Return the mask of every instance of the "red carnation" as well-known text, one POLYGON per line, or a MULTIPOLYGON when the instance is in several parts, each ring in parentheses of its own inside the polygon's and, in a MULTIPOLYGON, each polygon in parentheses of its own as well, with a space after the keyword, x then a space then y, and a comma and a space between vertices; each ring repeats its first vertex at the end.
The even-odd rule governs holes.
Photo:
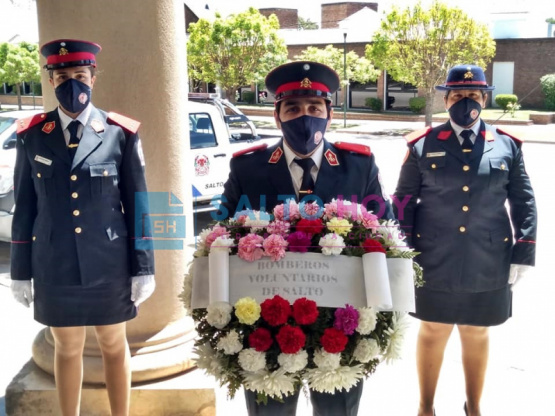
POLYGON ((386 253, 385 249, 379 241, 372 239, 367 239, 362 242, 362 246, 365 252, 366 253, 377 252, 386 253))
POLYGON ((288 354, 295 354, 303 348, 305 344, 306 340, 306 336, 300 328, 288 325, 284 325, 279 331, 276 337, 278 343, 282 352, 288 354))
POLYGON ((285 324, 287 320, 291 313, 291 308, 289 302, 278 295, 277 295, 270 299, 266 299, 261 305, 261 315, 263 319, 267 321, 269 325, 273 326, 277 326, 285 324))
POLYGON ((307 299, 303 297, 304 298, 297 299, 293 304, 293 316, 296 322, 300 325, 309 325, 313 324, 316 320, 319 313, 315 302, 307 299))
POLYGON ((324 223, 320 219, 310 220, 306 219, 302 219, 296 224, 296 228, 298 231, 302 231, 308 234, 318 234, 322 232, 324 228, 324 223))
POLYGON ((261 352, 267 351, 271 346, 273 344, 273 340, 271 334, 269 330, 264 328, 258 328, 250 334, 248 339, 250 347, 255 349, 256 351, 261 352))
POLYGON ((320 339, 321 344, 325 351, 329 353, 339 353, 343 351, 348 341, 347 336, 341 331, 334 328, 326 328, 324 333, 320 339))

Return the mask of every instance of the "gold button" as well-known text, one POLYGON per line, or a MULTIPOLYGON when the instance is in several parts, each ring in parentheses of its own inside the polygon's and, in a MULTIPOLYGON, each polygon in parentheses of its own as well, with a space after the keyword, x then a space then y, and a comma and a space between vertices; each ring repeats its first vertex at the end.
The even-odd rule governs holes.
POLYGON ((505 170, 506 166, 505 164, 501 164, 500 167, 501 170, 505 170))
POLYGON ((466 227, 462 226, 459 228, 460 233, 461 232, 462 233, 466 232, 466 227))
POLYGON ((76 192, 74 192, 71 194, 72 198, 77 199, 78 197, 78 193, 76 192))
POLYGON ((71 175, 70 178, 72 181, 76 181, 77 180, 77 176, 75 175, 71 175))
POLYGON ((74 210, 73 213, 74 216, 78 216, 80 215, 80 211, 78 210, 74 210))
POLYGON ((463 171, 469 171, 470 169, 471 168, 467 165, 464 165, 463 167, 463 171))
POLYGON ((434 162, 431 166, 432 169, 435 169, 437 166, 434 162))
POLYGON ((508 239, 510 238, 506 237, 504 238, 504 242, 506 242, 510 240, 508 239))
POLYGON ((37 176, 39 178, 41 178, 42 174, 41 176, 41 173, 37 173, 36 177, 37 176))
POLYGON ((466 206, 462 206, 462 210, 465 212, 469 211, 469 207, 465 205, 466 206))
POLYGON ((417 237, 420 238, 422 236, 419 234, 417 234, 417 237))
POLYGON ((76 233, 79 234, 83 231, 82 230, 80 227, 76 227, 75 230, 76 233))
POLYGON ((108 176, 108 171, 106 170, 103 171, 103 176, 108 176))
POLYGON ((41 114, 41 117, 42 119, 45 118, 45 114, 41 114))
POLYGON ((464 192, 468 192, 469 191, 469 187, 465 185, 465 186, 462 187, 462 189, 464 192))
POLYGON ((34 242, 36 240, 36 236, 33 236, 32 239, 34 242))

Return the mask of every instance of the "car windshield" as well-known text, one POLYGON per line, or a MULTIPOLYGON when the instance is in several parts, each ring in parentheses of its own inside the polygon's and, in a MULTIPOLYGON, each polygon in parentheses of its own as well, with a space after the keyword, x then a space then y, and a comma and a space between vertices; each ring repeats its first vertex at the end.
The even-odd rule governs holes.
POLYGON ((16 120, 15 118, 4 117, 0 117, 0 133, 1 133, 8 129, 16 120))

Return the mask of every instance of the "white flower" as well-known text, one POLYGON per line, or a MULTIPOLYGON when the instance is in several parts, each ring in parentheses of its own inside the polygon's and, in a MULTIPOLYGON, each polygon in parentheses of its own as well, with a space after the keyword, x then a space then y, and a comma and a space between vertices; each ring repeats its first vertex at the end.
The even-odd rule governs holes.
POLYGON ((210 250, 211 252, 215 252, 224 251, 229 253, 234 245, 234 241, 233 239, 226 236, 221 236, 217 238, 216 238, 212 244, 211 243, 210 250))
POLYGON ((256 372, 264 369, 266 365, 266 354, 263 352, 259 352, 252 348, 241 350, 238 356, 238 360, 240 365, 245 371, 250 372, 256 372))
POLYGON ((265 394, 272 397, 281 398, 293 393, 295 391, 294 384, 295 379, 291 376, 286 374, 283 369, 279 369, 273 372, 270 372, 266 370, 262 370, 254 373, 243 372, 244 382, 244 387, 249 390, 265 394))
POLYGON ((192 289, 192 285, 193 279, 192 274, 188 273, 184 276, 183 286, 183 290, 179 296, 183 304, 186 311, 187 315, 191 315, 192 313, 191 305, 192 289))
POLYGON ((206 321, 212 326, 218 329, 222 329, 230 322, 231 318, 231 314, 233 307, 229 303, 225 302, 217 301, 219 302, 214 302, 209 305, 206 310, 207 310, 206 321))
POLYGON ((366 339, 362 338, 358 343, 353 353, 353 358, 363 363, 367 363, 371 360, 377 358, 381 351, 378 342, 374 339, 366 339))
POLYGON ((214 376, 218 379, 221 375, 221 371, 226 368, 221 359, 222 358, 221 354, 217 352, 211 347, 209 343, 204 344, 193 349, 193 353, 197 355, 196 361, 196 365, 199 369, 203 369, 206 373, 214 376))
POLYGON ((320 369, 328 371, 336 369, 340 366, 341 354, 339 353, 333 354, 335 353, 329 353, 322 349, 315 352, 313 357, 314 362, 320 369))
POLYGON ((387 220, 380 225, 376 230, 377 234, 381 235, 384 240, 385 246, 392 249, 396 249, 400 251, 405 251, 409 250, 405 241, 405 237, 400 230, 399 226, 395 220, 387 220))
POLYGON ((233 330, 219 340, 217 344, 217 349, 223 350, 226 355, 232 355, 237 353, 242 350, 243 346, 242 345, 242 341, 239 334, 234 330, 233 330))
POLYGON ((391 326, 383 332, 389 337, 389 342, 384 356, 385 360, 389 363, 394 360, 401 358, 404 338, 406 332, 409 326, 409 322, 406 318, 406 313, 394 312, 391 326))
POLYGON ((335 233, 329 233, 322 237, 321 237, 318 244, 322 247, 322 254, 327 255, 340 255, 345 245, 343 237, 335 233))
POLYGON ((356 331, 363 335, 367 335, 371 333, 375 329, 377 321, 377 315, 375 310, 371 307, 361 307, 357 309, 359 316, 358 325, 356 331))
POLYGON ((278 355, 278 362, 283 369, 289 373, 295 373, 305 368, 308 363, 308 355, 305 350, 301 350, 294 354, 290 354, 282 353, 278 355))
POLYGON ((196 245, 196 250, 194 253, 194 257, 200 257, 205 256, 208 254, 206 250, 206 238, 212 231, 211 227, 207 229, 203 229, 199 234, 197 238, 196 245))
POLYGON ((270 216, 267 212, 261 211, 251 211, 246 217, 244 225, 246 227, 250 227, 251 234, 256 232, 264 229, 269 223, 270 216))
POLYGON ((306 374, 308 383, 310 388, 318 392, 334 394, 336 392, 344 389, 347 391, 357 384, 363 375, 362 365, 357 365, 355 366, 341 366, 333 370, 325 370, 318 368, 307 370, 306 374))

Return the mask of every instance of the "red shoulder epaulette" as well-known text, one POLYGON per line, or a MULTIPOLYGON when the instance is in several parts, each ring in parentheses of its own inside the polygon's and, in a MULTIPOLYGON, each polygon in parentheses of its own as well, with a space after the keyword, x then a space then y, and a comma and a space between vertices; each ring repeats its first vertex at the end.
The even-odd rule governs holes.
POLYGON ((358 144, 346 142, 336 142, 332 144, 337 148, 341 150, 344 150, 349 151, 367 156, 371 156, 371 150, 369 146, 365 145, 358 144))
POLYGON ((508 136, 518 143, 518 144, 522 144, 523 140, 515 136, 514 133, 510 133, 503 130, 499 128, 497 128, 497 132, 500 134, 502 134, 508 136))
POLYGON ((405 139, 406 139, 408 143, 414 143, 424 137, 433 129, 430 125, 429 127, 409 133, 409 134, 405 135, 405 139))
POLYGON ((37 114, 23 119, 19 119, 17 122, 17 131, 16 129, 17 134, 18 134, 25 131, 30 128, 42 121, 46 118, 46 113, 41 113, 43 114, 37 114))
POLYGON ((108 112, 108 121, 112 121, 132 133, 137 133, 141 123, 140 122, 114 112, 108 112))
POLYGON ((265 149, 269 146, 265 143, 264 143, 244 149, 238 151, 232 154, 232 157, 236 157, 249 153, 262 150, 267 150, 265 149))

